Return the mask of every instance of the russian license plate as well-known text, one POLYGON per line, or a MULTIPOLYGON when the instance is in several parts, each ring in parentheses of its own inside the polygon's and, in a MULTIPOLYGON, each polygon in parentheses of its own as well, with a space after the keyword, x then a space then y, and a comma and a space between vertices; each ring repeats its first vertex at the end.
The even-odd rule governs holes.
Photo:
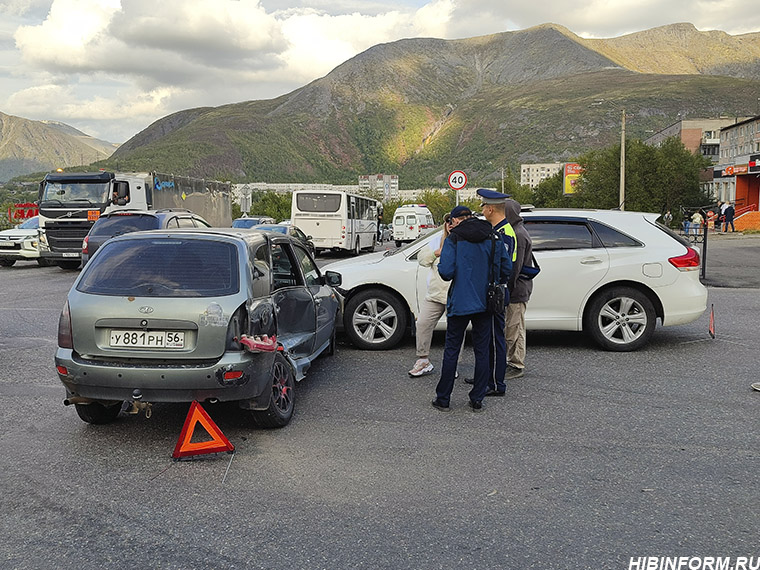
POLYGON ((111 329, 109 343, 111 347, 148 348, 177 349, 184 348, 184 339, 185 333, 177 331, 144 331, 112 330, 111 329))
POLYGON ((70 253, 64 252, 62 255, 62 257, 67 258, 74 258, 79 257, 80 254, 76 253, 70 253))

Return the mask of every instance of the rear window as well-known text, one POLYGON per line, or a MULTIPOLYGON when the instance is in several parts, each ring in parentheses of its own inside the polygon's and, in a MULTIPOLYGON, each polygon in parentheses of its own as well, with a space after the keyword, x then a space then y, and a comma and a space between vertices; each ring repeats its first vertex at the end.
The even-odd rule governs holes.
POLYGON ((296 199, 297 209, 302 212, 338 212, 341 202, 341 195, 326 193, 322 194, 316 193, 310 193, 308 194, 297 194, 296 199))
POLYGON ((159 221, 155 216, 149 215, 117 215, 101 218, 94 224, 91 230, 91 235, 102 236, 104 235, 111 236, 138 231, 146 230, 159 229, 159 221))
POLYGON ((239 290, 239 274, 237 249, 233 243, 212 240, 183 238, 156 238, 152 239, 134 239, 111 242, 101 248, 101 252, 87 264, 77 288, 80 292, 105 295, 155 297, 207 297, 234 294, 239 290))

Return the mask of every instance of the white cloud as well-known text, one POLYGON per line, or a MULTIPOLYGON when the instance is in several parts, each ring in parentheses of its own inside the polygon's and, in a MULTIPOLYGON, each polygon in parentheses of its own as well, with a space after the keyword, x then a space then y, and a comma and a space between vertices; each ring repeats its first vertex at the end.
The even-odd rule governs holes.
POLYGON ((560 24, 585 37, 609 37, 676 22, 691 22, 699 29, 720 29, 734 34, 760 30, 760 14, 753 0, 552 0, 536 3, 503 0, 0 0, 0 111, 30 118, 69 121, 86 132, 85 123, 109 140, 122 141, 164 115, 181 109, 273 97, 290 91, 328 73, 339 64, 374 45, 408 37, 464 38, 526 28, 549 22, 560 24))

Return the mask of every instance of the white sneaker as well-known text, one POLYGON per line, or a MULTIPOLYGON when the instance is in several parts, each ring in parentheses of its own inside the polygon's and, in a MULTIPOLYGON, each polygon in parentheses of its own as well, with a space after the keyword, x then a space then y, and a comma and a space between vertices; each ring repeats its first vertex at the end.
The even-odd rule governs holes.
POLYGON ((411 377, 417 377, 429 374, 433 371, 434 365, 427 359, 418 359, 415 363, 413 367, 407 374, 411 377))

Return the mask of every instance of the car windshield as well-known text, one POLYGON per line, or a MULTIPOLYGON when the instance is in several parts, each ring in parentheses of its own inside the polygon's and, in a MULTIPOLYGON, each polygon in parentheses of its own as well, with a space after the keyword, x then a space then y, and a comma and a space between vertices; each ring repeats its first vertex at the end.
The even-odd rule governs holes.
POLYGON ((236 293, 239 289, 239 273, 236 248, 233 243, 204 239, 164 237, 144 239, 122 239, 106 243, 86 266, 76 288, 80 292, 105 295, 155 297, 199 297, 222 296, 236 293))
POLYGON ((250 228, 258 225, 262 222, 260 218, 240 218, 233 221, 232 227, 237 228, 250 228))
POLYGON ((113 236, 131 232, 146 230, 159 229, 159 225, 158 218, 152 215, 119 214, 100 218, 95 224, 91 230, 91 235, 98 236, 108 235, 113 236))
POLYGON ((443 227, 442 226, 429 231, 428 231, 422 235, 412 242, 407 244, 400 248, 395 250, 390 250, 386 251, 385 255, 390 256, 395 255, 399 253, 403 253, 418 246, 421 241, 426 240, 430 237, 435 233, 443 231, 443 227))
POLYGON ((268 224, 260 224, 254 227, 256 230, 271 231, 286 234, 288 229, 287 226, 274 225, 268 224))
POLYGON ((18 229, 38 229, 39 225, 38 217, 35 216, 25 221, 18 226, 18 229))

